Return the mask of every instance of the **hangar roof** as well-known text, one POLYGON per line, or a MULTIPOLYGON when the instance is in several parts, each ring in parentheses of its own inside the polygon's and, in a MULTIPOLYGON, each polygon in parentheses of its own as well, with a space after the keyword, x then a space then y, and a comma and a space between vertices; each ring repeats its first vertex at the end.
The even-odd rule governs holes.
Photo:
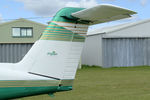
POLYGON ((150 22, 150 19, 145 19, 147 20, 139 20, 141 21, 127 23, 114 26, 106 27, 105 27, 98 29, 93 30, 88 32, 88 36, 91 36, 105 33, 109 33, 121 30, 125 29, 129 27, 132 27, 137 25, 142 24, 149 22, 150 22), (92 34, 91 35, 91 33, 92 33, 92 34))

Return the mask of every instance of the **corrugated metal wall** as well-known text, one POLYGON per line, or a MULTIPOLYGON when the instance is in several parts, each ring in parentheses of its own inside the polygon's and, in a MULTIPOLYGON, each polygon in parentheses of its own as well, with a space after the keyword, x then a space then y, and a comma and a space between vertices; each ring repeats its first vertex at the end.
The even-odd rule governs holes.
POLYGON ((146 65, 150 65, 150 39, 146 38, 126 38, 122 39, 112 38, 106 38, 102 40, 103 42, 103 67, 113 67, 130 66, 135 66, 146 65))
POLYGON ((33 44, 32 43, 24 44, 19 43, 21 44, 16 43, 18 44, 0 44, 0 62, 5 62, 14 63, 18 62, 22 59, 32 46, 33 44))

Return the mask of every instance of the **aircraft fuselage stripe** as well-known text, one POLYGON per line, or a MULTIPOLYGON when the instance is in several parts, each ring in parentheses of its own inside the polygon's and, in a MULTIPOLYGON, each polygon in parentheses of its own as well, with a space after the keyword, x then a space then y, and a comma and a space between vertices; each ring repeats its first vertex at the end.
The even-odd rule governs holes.
MULTIPOLYGON (((52 29, 61 31, 62 30, 67 31, 69 30, 58 28, 47 28, 44 30, 48 30, 47 31, 52 29)), ((81 30, 78 28, 71 28, 73 29, 69 29, 75 31, 85 32, 86 34, 87 30, 81 30)))

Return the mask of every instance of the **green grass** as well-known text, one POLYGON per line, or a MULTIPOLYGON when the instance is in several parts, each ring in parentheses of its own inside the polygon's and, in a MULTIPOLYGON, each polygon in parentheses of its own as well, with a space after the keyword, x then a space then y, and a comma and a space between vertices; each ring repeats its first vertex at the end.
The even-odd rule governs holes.
POLYGON ((78 70, 76 77, 76 79, 74 85, 74 90, 67 92, 56 93, 55 95, 56 96, 52 98, 47 95, 42 95, 30 97, 22 98, 18 100, 150 100, 150 67, 146 66, 142 66, 140 67, 120 68, 109 68, 107 69, 95 67, 83 67, 83 69, 78 70))

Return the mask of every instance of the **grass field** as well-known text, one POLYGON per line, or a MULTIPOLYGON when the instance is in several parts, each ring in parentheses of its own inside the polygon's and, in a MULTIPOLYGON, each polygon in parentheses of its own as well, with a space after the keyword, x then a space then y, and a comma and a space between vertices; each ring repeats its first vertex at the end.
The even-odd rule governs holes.
POLYGON ((76 77, 76 79, 74 85, 74 90, 73 90, 69 92, 56 93, 54 98, 47 96, 49 95, 44 95, 29 97, 18 99, 21 100, 150 100, 150 67, 142 66, 141 67, 121 68, 111 68, 105 69, 96 67, 90 68, 85 68, 78 70, 76 77))

